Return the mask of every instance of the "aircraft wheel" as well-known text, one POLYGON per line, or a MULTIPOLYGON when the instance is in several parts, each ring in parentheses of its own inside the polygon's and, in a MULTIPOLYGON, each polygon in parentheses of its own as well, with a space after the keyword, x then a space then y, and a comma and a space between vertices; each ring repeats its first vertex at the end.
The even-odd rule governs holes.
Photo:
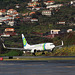
POLYGON ((54 50, 55 49, 52 49, 52 53, 54 50))
POLYGON ((49 50, 48 53, 53 51, 49 50))
POLYGON ((45 54, 43 50, 42 55, 44 55, 45 54))
POLYGON ((32 55, 36 56, 35 53, 32 53, 32 55))
POLYGON ((34 50, 34 53, 32 53, 35 57, 36 55, 35 56, 36 50, 34 50))
POLYGON ((36 50, 34 50, 34 53, 36 53, 36 50))

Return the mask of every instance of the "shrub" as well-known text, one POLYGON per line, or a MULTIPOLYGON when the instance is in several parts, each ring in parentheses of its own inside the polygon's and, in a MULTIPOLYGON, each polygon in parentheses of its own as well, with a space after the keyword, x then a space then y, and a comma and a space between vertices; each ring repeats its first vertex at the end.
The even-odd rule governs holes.
POLYGON ((12 50, 7 53, 5 54, 0 54, 0 56, 20 56, 24 53, 22 51, 12 50))
POLYGON ((75 56, 75 46, 70 46, 72 47, 66 47, 59 49, 56 50, 53 54, 53 56, 75 56))

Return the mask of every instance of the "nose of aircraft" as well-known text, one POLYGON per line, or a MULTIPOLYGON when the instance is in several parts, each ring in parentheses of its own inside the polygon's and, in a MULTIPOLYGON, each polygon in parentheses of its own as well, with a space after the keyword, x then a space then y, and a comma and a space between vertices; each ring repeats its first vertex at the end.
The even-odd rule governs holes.
POLYGON ((53 45, 53 48, 55 48, 55 45, 53 45))

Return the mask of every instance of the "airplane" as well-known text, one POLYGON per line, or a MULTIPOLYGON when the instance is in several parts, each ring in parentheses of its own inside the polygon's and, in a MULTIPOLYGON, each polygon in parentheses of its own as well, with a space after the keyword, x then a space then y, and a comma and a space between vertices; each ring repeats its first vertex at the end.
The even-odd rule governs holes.
POLYGON ((25 47, 21 48, 15 48, 7 47, 3 44, 5 43, 2 43, 4 48, 8 49, 12 49, 24 51, 30 51, 34 56, 36 52, 41 51, 47 51, 45 50, 49 51, 53 51, 54 48, 58 47, 62 47, 63 46, 63 42, 62 40, 62 45, 56 46, 52 43, 44 43, 31 45, 27 43, 26 39, 22 33, 23 46, 25 47))

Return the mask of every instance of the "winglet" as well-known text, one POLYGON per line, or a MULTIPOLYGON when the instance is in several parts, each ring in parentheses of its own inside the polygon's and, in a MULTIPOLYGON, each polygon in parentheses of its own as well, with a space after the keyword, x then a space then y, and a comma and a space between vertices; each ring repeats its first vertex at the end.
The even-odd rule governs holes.
POLYGON ((5 48, 7 47, 3 44, 5 43, 2 43, 3 47, 5 48))
POLYGON ((62 44, 54 47, 58 48, 56 47, 62 47, 64 45, 63 41, 61 41, 62 44))
POLYGON ((62 40, 62 42, 62 47, 64 44, 62 40))

